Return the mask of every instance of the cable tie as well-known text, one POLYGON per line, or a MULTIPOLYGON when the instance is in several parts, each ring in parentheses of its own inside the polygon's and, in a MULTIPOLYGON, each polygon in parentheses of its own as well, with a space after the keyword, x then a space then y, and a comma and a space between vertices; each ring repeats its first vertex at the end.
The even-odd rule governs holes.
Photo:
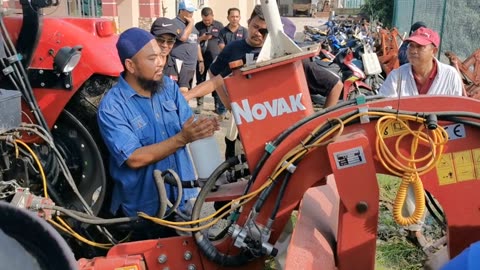
POLYGON ((269 143, 266 143, 265 148, 266 152, 268 152, 270 154, 274 153, 273 152, 276 148, 271 142, 267 142, 269 143))
POLYGON ((23 58, 24 57, 20 54, 15 54, 17 55, 13 55, 7 58, 8 62, 11 64, 15 63, 16 62, 21 61, 23 58))
POLYGON ((364 115, 360 116, 360 123, 363 124, 370 123, 370 119, 368 115, 366 113, 368 113, 368 108, 369 110, 368 106, 364 106, 366 107, 362 107, 358 108, 359 114, 361 114, 365 113, 366 115, 364 115))
POLYGON ((331 127, 333 127, 333 123, 332 125, 333 121, 329 118, 327 118, 327 122, 329 123, 331 127))
POLYGON ((308 151, 309 150, 305 145, 302 140, 300 143, 300 144, 303 148, 303 149, 308 151))
POLYGON ((282 166, 287 166, 286 170, 291 173, 293 174, 295 171, 297 167, 297 166, 294 165, 286 161, 285 160, 282 164, 282 166))
POLYGON ((4 68, 2 71, 5 76, 8 75, 14 71, 13 67, 11 66, 7 66, 9 67, 4 68))

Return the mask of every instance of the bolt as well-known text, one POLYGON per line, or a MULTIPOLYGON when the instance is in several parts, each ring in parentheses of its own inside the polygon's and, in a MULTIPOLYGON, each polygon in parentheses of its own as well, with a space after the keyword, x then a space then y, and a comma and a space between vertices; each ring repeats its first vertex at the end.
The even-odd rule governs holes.
POLYGON ((66 89, 67 88, 70 88, 72 86, 69 84, 65 84, 66 89))
POLYGON ((158 262, 161 264, 165 263, 167 260, 167 256, 165 254, 161 254, 158 258, 158 262))
POLYGON ((83 144, 81 144, 81 148, 85 148, 85 145, 83 144))
POLYGON ((197 269, 195 265, 194 264, 190 264, 187 269, 190 270, 196 270, 197 269))
POLYGON ((357 212, 361 214, 365 213, 368 209, 368 205, 367 202, 363 201, 361 201, 357 203, 356 208, 357 212))
POLYGON ((45 72, 42 70, 37 71, 40 73, 38 74, 43 74, 45 72))
POLYGON ((45 83, 43 82, 39 84, 42 86, 40 87, 44 87, 45 85, 45 83))
POLYGON ((87 177, 84 175, 82 175, 82 178, 85 179, 87 177))
POLYGON ((184 258, 187 262, 188 261, 192 259, 192 253, 190 251, 186 251, 184 254, 184 258))

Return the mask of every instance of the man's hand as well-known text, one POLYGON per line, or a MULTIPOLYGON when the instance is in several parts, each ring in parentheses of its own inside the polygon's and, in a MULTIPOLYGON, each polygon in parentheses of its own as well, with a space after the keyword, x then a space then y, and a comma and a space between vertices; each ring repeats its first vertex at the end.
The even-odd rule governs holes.
POLYGON ((219 129, 219 124, 217 118, 211 118, 201 117, 195 120, 193 115, 189 120, 186 121, 179 135, 185 144, 192 142, 196 140, 212 136, 215 131, 219 129))
POLYGON ((199 73, 202 74, 205 72, 205 66, 203 60, 202 62, 198 62, 199 73))
POLYGON ((212 38, 212 35, 208 35, 205 33, 203 33, 203 34, 199 36, 199 40, 200 42, 204 41, 209 40, 212 38))
POLYGON ((189 24, 187 25, 193 25, 194 24, 194 20, 193 17, 184 17, 185 21, 189 24))

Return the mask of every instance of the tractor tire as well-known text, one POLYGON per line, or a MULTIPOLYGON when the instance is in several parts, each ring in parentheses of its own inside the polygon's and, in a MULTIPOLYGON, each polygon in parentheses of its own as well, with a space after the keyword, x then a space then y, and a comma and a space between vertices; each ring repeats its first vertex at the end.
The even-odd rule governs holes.
MULTIPOLYGON (((66 155, 67 164, 79 188, 81 194, 90 205, 95 215, 105 211, 105 209, 109 206, 111 189, 108 170, 108 152, 106 147, 100 134, 97 122, 97 116, 98 106, 102 97, 113 85, 117 79, 105 76, 95 75, 88 79, 84 84, 72 98, 57 121, 52 131, 56 143, 60 144, 63 151, 66 155)), ((76 201, 73 207, 78 208, 78 201, 76 201)))

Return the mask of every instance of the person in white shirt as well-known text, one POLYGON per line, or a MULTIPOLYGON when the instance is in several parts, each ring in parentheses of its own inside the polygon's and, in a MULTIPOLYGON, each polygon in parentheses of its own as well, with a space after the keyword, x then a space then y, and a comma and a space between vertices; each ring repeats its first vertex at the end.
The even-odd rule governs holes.
POLYGON ((407 56, 409 63, 403 65, 389 74, 379 91, 379 94, 387 97, 412 96, 424 94, 435 95, 448 95, 461 96, 463 92, 461 79, 457 71, 452 67, 438 61, 435 57, 438 51, 440 40, 438 33, 428 28, 421 27, 404 42, 408 42, 407 56), (399 88, 401 93, 396 93, 399 88), (402 84, 398 86, 399 81, 402 84))
MULTIPOLYGON (((408 42, 407 55, 409 62, 392 71, 388 76, 379 90, 379 94, 388 97, 398 97, 424 95, 445 95, 460 96, 463 94, 462 83, 460 76, 454 68, 438 61, 435 57, 438 51, 440 40, 438 33, 428 28, 422 27, 415 31, 405 42, 408 42)), ((428 244, 421 232, 422 226, 424 219, 420 223, 411 225, 406 228, 408 232, 407 238, 419 246, 423 247, 428 244)), ((412 186, 409 186, 406 202, 403 209, 403 214, 409 216, 415 211, 415 200, 412 186)))

